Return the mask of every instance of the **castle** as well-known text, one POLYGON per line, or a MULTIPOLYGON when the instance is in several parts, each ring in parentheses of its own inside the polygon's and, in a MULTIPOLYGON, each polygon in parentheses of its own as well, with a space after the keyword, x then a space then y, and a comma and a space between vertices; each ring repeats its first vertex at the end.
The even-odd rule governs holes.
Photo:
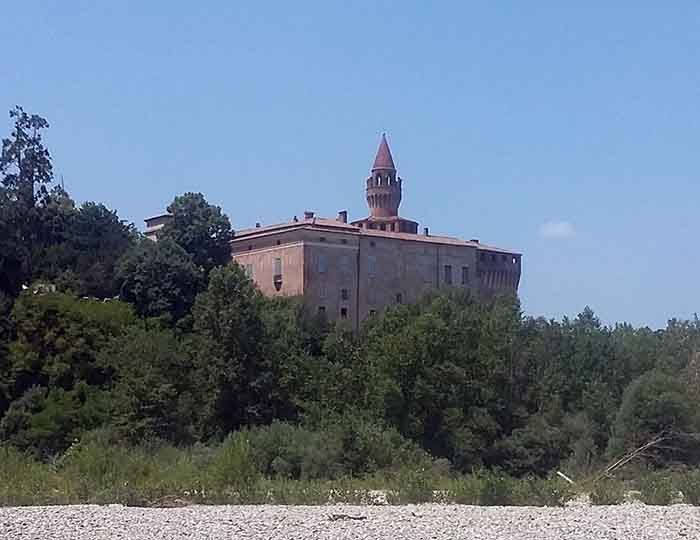
MULTIPOLYGON (((289 222, 237 231, 231 243, 232 259, 242 266, 263 293, 270 296, 303 296, 307 308, 332 320, 346 320, 357 329, 360 322, 391 304, 415 302, 427 292, 452 287, 468 288, 486 295, 501 291, 516 294, 521 276, 521 254, 482 244, 477 238, 468 241, 450 237, 431 235, 426 227, 419 235, 417 222, 399 216, 398 211, 402 197, 402 180, 398 175, 386 138, 382 136, 377 154, 369 176, 366 180, 366 196, 370 214, 365 218, 348 223, 347 211, 340 211, 335 219, 320 218, 308 211, 300 218, 295 217, 289 222)), ((153 238, 169 218, 168 214, 146 219, 146 236, 153 238)))

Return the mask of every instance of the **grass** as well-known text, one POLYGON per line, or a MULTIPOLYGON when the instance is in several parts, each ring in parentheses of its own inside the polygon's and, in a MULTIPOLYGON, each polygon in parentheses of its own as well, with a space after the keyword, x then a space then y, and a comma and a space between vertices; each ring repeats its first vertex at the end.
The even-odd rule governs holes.
MULTIPOLYGON (((467 475, 455 475, 449 471, 418 467, 386 469, 359 477, 344 476, 332 479, 294 479, 262 473, 256 466, 245 434, 236 434, 217 447, 195 446, 183 449, 164 446, 158 447, 128 448, 112 444, 97 437, 76 444, 55 462, 43 463, 10 447, 0 447, 0 506, 94 503, 99 504, 115 503, 142 506, 165 506, 187 504, 260 504, 319 505, 334 503, 363 504, 414 504, 431 502, 447 504, 563 506, 577 494, 569 484, 557 477, 547 478, 528 477, 517 479, 496 472, 482 471, 467 475)), ((670 504, 676 501, 680 490, 686 503, 700 505, 700 470, 676 475, 649 474, 642 477, 638 484, 641 500, 648 504, 670 504)), ((625 500, 625 484, 612 478, 606 478, 595 483, 590 491, 591 504, 620 504, 625 500)))

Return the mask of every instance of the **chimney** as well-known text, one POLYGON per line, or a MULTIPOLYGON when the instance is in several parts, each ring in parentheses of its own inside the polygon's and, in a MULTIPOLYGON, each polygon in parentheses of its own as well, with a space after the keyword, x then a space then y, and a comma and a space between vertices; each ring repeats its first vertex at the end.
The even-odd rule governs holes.
POLYGON ((312 211, 305 211, 304 214, 304 219, 313 219, 314 217, 314 212, 312 211))
POLYGON ((424 229, 424 234, 425 236, 429 236, 429 229, 430 228, 426 227, 424 229))
POLYGON ((256 228, 260 228, 261 226, 260 222, 256 222, 255 225, 256 228))
POLYGON ((337 221, 341 222, 342 223, 347 223, 347 211, 345 210, 338 212, 337 221))
POLYGON ((469 240, 472 242, 475 243, 479 244, 477 243, 479 243, 479 239, 473 238, 469 240))

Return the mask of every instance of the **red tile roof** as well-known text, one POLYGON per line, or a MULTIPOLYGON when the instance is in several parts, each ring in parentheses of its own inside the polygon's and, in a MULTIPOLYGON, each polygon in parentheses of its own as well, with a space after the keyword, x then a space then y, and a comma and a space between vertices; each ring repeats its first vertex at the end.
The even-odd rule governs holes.
POLYGON ((330 219, 313 217, 309 219, 304 219, 266 226, 235 231, 235 236, 231 243, 239 240, 262 236, 266 236, 298 228, 325 230, 332 229, 336 232, 366 236, 390 238, 401 240, 422 242, 446 245, 472 247, 485 251, 518 255, 519 253, 511 250, 503 249, 483 244, 479 242, 468 241, 452 237, 395 232, 361 228, 356 226, 330 219))
POLYGON ((392 155, 387 142, 385 134, 382 134, 382 136, 372 169, 373 170, 395 170, 395 167, 392 155))

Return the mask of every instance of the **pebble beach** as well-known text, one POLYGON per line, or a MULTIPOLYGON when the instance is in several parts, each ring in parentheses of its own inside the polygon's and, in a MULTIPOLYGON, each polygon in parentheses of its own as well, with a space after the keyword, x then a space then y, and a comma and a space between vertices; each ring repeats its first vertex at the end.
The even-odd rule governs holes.
POLYGON ((16 540, 86 540, 115 539, 141 540, 190 539, 212 540, 221 539, 251 540, 372 539, 444 540, 453 539, 488 540, 547 540, 574 539, 579 540, 615 539, 654 540, 681 539, 700 540, 700 509, 688 505, 652 506, 629 504, 614 506, 571 505, 564 508, 520 507, 490 507, 427 504, 399 506, 191 506, 179 508, 150 508, 86 505, 39 507, 0 507, 0 538, 16 540))

